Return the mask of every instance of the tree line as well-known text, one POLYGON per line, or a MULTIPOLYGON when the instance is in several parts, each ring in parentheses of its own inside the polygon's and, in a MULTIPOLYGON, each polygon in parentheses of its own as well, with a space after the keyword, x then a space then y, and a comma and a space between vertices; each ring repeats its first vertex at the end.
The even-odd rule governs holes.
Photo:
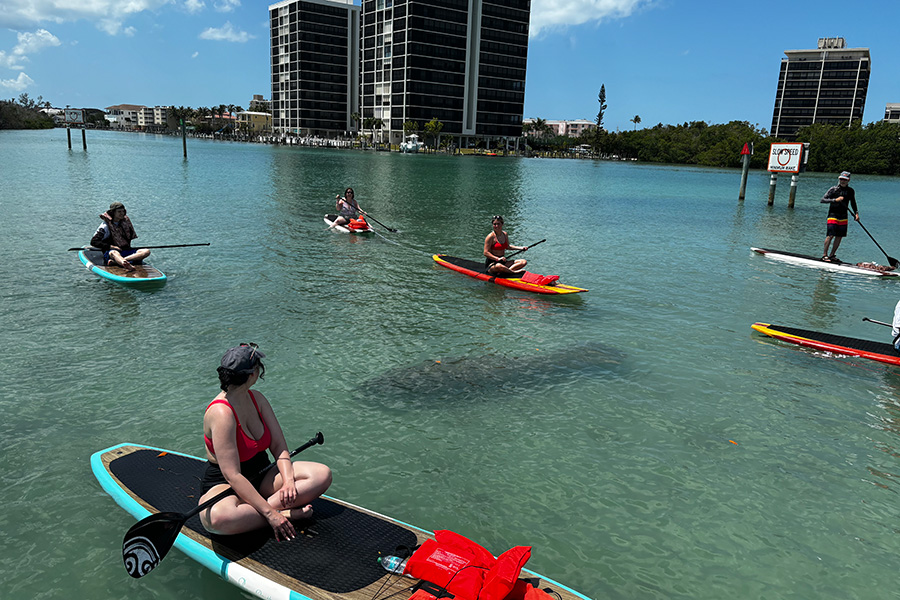
MULTIPOLYGON (((741 151, 746 142, 755 148, 750 163, 751 168, 767 170, 769 145, 789 141, 769 135, 767 131, 744 121, 734 121, 724 124, 709 124, 703 121, 686 122, 679 125, 660 124, 636 131, 636 126, 642 122, 638 114, 630 120, 635 126, 633 131, 609 132, 603 128, 604 115, 607 108, 605 84, 601 86, 598 96, 599 109, 595 121, 597 129, 584 132, 579 138, 553 135, 544 119, 536 119, 534 123, 523 126, 523 135, 533 130, 537 134, 528 138, 528 143, 537 150, 567 152, 579 146, 589 146, 594 157, 636 159, 643 162, 685 164, 716 167, 740 167, 742 163, 741 151)), ((900 176, 900 124, 877 121, 865 125, 856 120, 851 126, 818 124, 802 128, 798 131, 795 142, 808 142, 810 146, 807 170, 820 172, 836 172, 847 170, 855 173, 900 176)))
POLYGON ((39 111, 44 108, 51 108, 50 102, 45 102, 41 95, 36 99, 31 99, 26 92, 17 97, 6 100, 0 100, 0 129, 49 129, 54 127, 54 120, 45 113, 39 111))

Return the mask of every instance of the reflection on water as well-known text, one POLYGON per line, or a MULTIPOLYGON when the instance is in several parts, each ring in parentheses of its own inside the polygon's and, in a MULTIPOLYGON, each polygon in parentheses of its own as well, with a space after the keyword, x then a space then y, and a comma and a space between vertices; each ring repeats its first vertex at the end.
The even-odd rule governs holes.
POLYGON ((819 272, 810 300, 807 312, 811 325, 816 328, 821 328, 826 330, 833 325, 835 319, 838 314, 837 304, 838 288, 835 282, 834 276, 826 272, 819 272))

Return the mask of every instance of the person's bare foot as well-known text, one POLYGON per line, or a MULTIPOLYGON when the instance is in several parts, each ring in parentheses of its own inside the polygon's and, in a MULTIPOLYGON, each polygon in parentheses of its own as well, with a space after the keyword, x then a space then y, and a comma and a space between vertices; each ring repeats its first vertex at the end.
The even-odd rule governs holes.
POLYGON ((134 266, 127 260, 123 260, 123 262, 122 266, 125 270, 130 272, 136 270, 134 266))
POLYGON ((310 519, 313 515, 313 508, 311 504, 308 504, 302 507, 294 508, 289 510, 287 515, 292 521, 296 521, 310 519))

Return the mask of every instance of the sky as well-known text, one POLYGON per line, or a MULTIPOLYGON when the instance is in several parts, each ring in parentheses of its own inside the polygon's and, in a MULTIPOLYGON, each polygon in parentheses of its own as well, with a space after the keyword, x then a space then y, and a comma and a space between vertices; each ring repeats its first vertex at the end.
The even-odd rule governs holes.
MULTIPOLYGON (((785 50, 815 48, 819 37, 844 37, 849 48, 865 47, 871 50, 872 71, 864 118, 865 124, 883 118, 885 103, 900 102, 900 41, 897 31, 900 4, 895 0, 841 1, 697 0, 532 0, 532 8, 524 117, 551 119, 596 119, 600 86, 605 85, 607 107, 602 124, 612 131, 697 121, 713 124, 744 120, 766 130, 770 128, 779 68, 785 50)), ((0 0, 0 98, 40 97, 57 107, 105 108, 117 104, 197 106, 237 105, 246 108, 255 93, 270 99, 268 2, 249 0, 0 0)))

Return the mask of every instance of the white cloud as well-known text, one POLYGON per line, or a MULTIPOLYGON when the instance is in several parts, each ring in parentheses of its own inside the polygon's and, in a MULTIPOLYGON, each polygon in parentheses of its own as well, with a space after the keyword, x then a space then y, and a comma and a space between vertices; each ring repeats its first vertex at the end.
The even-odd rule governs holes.
POLYGON ((195 51, 191 56, 192 59, 198 57, 199 53, 198 51, 195 51))
POLYGON ((109 31, 110 25, 102 22, 119 22, 119 28, 114 28, 118 33, 122 21, 132 15, 150 10, 155 10, 166 5, 171 4, 174 0, 1 0, 0 5, 0 26, 18 28, 44 22, 60 23, 84 19, 95 22, 102 31, 109 31))
POLYGON ((214 3, 215 9, 220 12, 230 12, 234 11, 237 7, 241 6, 240 0, 222 0, 219 2, 214 3))
POLYGON ((17 36, 18 42, 12 53, 19 55, 33 54, 47 47, 59 46, 61 43, 57 37, 45 29, 39 29, 33 33, 25 32, 19 32, 17 36))
POLYGON ((201 0, 186 0, 184 6, 188 13, 194 14, 201 11, 205 7, 205 3, 201 0))
POLYGON ((5 67, 11 69, 21 70, 25 67, 20 63, 29 62, 28 55, 36 53, 47 47, 59 46, 61 43, 57 37, 45 29, 39 29, 33 33, 29 32, 18 32, 17 36, 18 40, 18 44, 8 53, 4 51, 0 51, 0 67, 5 67))
POLYGON ((225 41, 243 43, 256 37, 244 31, 236 31, 230 22, 226 22, 221 28, 208 28, 199 35, 200 39, 219 41, 225 41))
POLYGON ((569 26, 627 17, 634 13, 640 7, 651 4, 655 0, 534 0, 532 4, 530 26, 530 36, 535 37, 544 32, 569 26))
POLYGON ((98 29, 105 32, 111 36, 115 36, 121 34, 128 37, 133 37, 137 31, 133 26, 123 27, 123 23, 121 20, 113 19, 102 19, 96 25, 98 29))
POLYGON ((0 80, 0 87, 1 87, 14 92, 20 92, 24 90, 35 83, 26 73, 20 73, 16 79, 0 80))

